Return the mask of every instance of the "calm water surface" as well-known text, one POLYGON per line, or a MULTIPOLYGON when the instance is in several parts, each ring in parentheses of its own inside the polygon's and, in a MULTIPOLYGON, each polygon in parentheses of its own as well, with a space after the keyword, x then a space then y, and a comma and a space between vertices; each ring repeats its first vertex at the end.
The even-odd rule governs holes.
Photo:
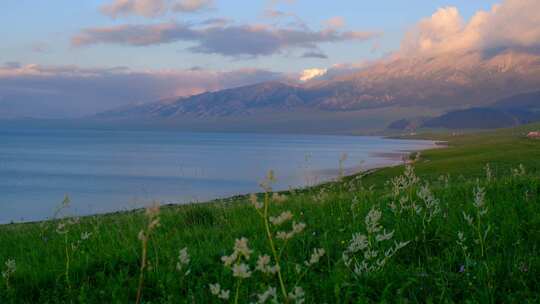
POLYGON ((304 186, 336 177, 340 155, 347 153, 348 157, 344 164, 346 168, 371 167, 392 164, 400 161, 380 153, 394 153, 428 148, 433 146, 433 142, 386 139, 378 137, 295 135, 192 133, 161 131, 38 130, 27 129, 0 130, 0 223, 49 219, 67 194, 72 201, 68 212, 73 215, 84 215, 136 208, 148 205, 153 201, 184 203, 259 191, 258 183, 269 169, 275 170, 278 181, 276 189, 304 186))

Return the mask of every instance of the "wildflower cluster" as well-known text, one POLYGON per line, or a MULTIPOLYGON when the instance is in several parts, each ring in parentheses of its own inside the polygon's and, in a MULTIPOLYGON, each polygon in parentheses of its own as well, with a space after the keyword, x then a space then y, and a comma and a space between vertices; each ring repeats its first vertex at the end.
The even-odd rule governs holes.
POLYGON ((436 199, 432 192, 427 184, 421 186, 417 192, 417 196, 418 196, 422 204, 416 208, 419 210, 417 212, 422 214, 424 220, 429 224, 435 217, 441 213, 440 203, 438 199, 436 199))
POLYGON ((490 223, 484 223, 483 219, 488 212, 488 207, 486 206, 485 195, 485 188, 478 186, 474 190, 474 199, 473 204, 475 211, 472 215, 467 213, 464 210, 462 213, 465 220, 467 224, 474 233, 474 241, 480 248, 482 258, 485 254, 486 246, 486 241, 489 233, 491 229, 490 223))
MULTIPOLYGON (((297 284, 311 266, 316 265, 325 253, 324 249, 315 249, 309 260, 304 262, 305 270, 289 292, 286 286, 286 282, 283 278, 282 269, 280 262, 290 240, 305 230, 306 224, 302 222, 293 221, 294 215, 290 210, 283 211, 275 215, 270 215, 270 202, 277 204, 282 203, 286 200, 286 196, 271 192, 272 185, 275 181, 274 173, 270 171, 266 179, 260 184, 265 192, 262 202, 256 194, 250 194, 249 200, 264 224, 266 236, 271 254, 259 254, 254 271, 261 273, 267 279, 278 279, 280 295, 278 295, 278 288, 268 285, 257 297, 256 303, 264 303, 268 302, 277 303, 280 296, 282 301, 287 302, 304 303, 304 292, 297 284), (290 229, 281 228, 290 223, 290 229), (277 243, 277 239, 282 242, 277 243)), ((237 278, 234 302, 238 303, 239 293, 239 287, 243 280, 251 278, 254 274, 249 265, 249 261, 253 251, 249 248, 247 238, 236 239, 232 254, 221 257, 224 266, 232 270, 233 277, 237 278)), ((229 298, 230 291, 222 288, 218 283, 210 285, 210 292, 217 297, 224 300, 229 298)))
POLYGON ((405 170, 403 175, 398 176, 394 178, 390 181, 392 188, 392 193, 394 197, 398 197, 403 192, 410 189, 414 186, 418 184, 421 180, 415 175, 414 169, 412 165, 409 164, 405 166, 405 170))
POLYGON ((244 278, 248 278, 251 274, 249 266, 242 262, 244 261, 242 260, 249 261, 252 251, 248 246, 248 240, 244 237, 235 240, 235 244, 233 248, 233 253, 228 256, 222 256, 221 259, 226 267, 230 267, 233 271, 233 276, 238 277, 244 278))
POLYGON ((286 241, 290 240, 291 239, 296 235, 300 233, 305 229, 306 225, 306 224, 301 222, 297 223, 298 222, 293 222, 292 225, 292 229, 289 231, 278 231, 276 234, 276 238, 286 241))
POLYGON ((388 261, 397 251, 406 246, 409 242, 394 242, 393 246, 388 245, 388 241, 392 240, 395 231, 388 232, 381 226, 380 221, 382 214, 379 210, 372 208, 365 217, 366 234, 358 233, 354 234, 347 248, 342 254, 342 258, 346 266, 352 268, 353 272, 358 276, 380 271, 384 268, 388 261))
POLYGON ((5 267, 1 274, 2 274, 2 277, 4 280, 8 289, 10 288, 9 281, 10 283, 10 279, 14 273, 15 273, 17 268, 16 263, 17 262, 13 259, 9 259, 4 263, 5 267))
POLYGON ((265 254, 266 255, 259 256, 257 262, 256 267, 255 269, 263 273, 263 274, 267 274, 271 275, 276 274, 279 269, 280 269, 279 265, 275 264, 276 265, 271 265, 271 258, 270 256, 265 254))
POLYGON ((176 269, 178 272, 182 272, 185 274, 183 275, 187 275, 191 272, 190 271, 189 269, 185 270, 188 266, 190 262, 190 256, 188 252, 187 247, 185 247, 180 250, 179 251, 178 259, 176 265, 176 269))
MULTIPOLYGON (((443 216, 440 201, 435 196, 427 183, 422 183, 419 177, 417 177, 412 166, 407 164, 404 174, 393 179, 391 183, 392 185, 392 200, 389 206, 393 214, 402 220, 396 221, 402 225, 406 225, 410 229, 416 229, 418 234, 421 234, 424 245, 427 243, 432 221, 439 216, 443 216), (404 221, 403 215, 409 215, 404 221)), ((448 182, 449 176, 443 176, 442 178, 446 188, 448 182)))
POLYGON ((274 303, 278 303, 277 294, 277 290, 275 287, 271 287, 271 286, 266 290, 260 294, 257 295, 257 304, 260 304, 269 302, 274 303))
POLYGON ((416 175, 412 166, 413 165, 406 165, 405 169, 404 174, 393 178, 390 182, 392 190, 392 197, 393 199, 389 206, 394 214, 399 215, 404 214, 402 213, 418 214, 421 212, 421 208, 417 203, 414 198, 415 189, 420 182, 420 179, 416 175))
POLYGON ((230 290, 222 289, 219 283, 214 283, 216 284, 211 284, 209 285, 211 294, 214 295, 220 299, 224 300, 228 300, 230 297, 230 290))
POLYGON ((325 250, 321 248, 315 248, 309 260, 304 262, 307 267, 312 266, 318 263, 320 260, 325 254, 325 250))
MULTIPOLYGON (((248 238, 243 237, 235 240, 233 251, 231 255, 222 256, 221 259, 225 267, 229 268, 232 272, 233 277, 237 278, 235 301, 236 304, 239 298, 240 286, 242 280, 250 278, 252 276, 252 272, 248 263, 253 252, 248 245, 248 238)), ((219 283, 210 284, 210 289, 211 293, 221 299, 225 300, 229 299, 230 294, 229 290, 222 289, 219 283)))

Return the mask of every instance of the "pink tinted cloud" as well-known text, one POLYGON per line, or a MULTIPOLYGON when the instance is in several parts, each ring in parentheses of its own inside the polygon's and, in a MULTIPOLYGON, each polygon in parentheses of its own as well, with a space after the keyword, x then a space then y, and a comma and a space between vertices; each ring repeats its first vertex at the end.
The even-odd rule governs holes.
POLYGON ((114 0, 107 4, 103 5, 100 9, 102 13, 113 18, 117 18, 122 16, 137 15, 149 18, 158 17, 170 12, 183 12, 188 13, 196 12, 208 9, 212 7, 214 2, 213 0, 114 0))
MULTIPOLYGON (((0 99, 12 102, 22 115, 44 117, 86 115, 133 103, 149 102, 176 96, 186 96, 198 93, 251 84, 272 80, 283 79, 284 75, 270 71, 250 68, 228 71, 213 71, 202 69, 134 71, 124 67, 102 68, 83 68, 76 66, 44 66, 33 64, 20 64, 13 61, 0 67, 0 99), (32 110, 36 102, 48 105, 46 109, 38 108, 32 110)), ((0 118, 3 110, 0 106, 0 118)))
POLYGON ((196 44, 188 50, 197 53, 210 53, 228 56, 239 56, 246 55, 250 56, 269 55, 275 54, 289 48, 316 49, 319 44, 349 41, 366 41, 381 34, 375 32, 349 31, 342 31, 335 29, 328 29, 317 31, 306 29, 286 27, 278 27, 267 25, 247 25, 217 24, 204 27, 199 27, 182 23, 157 23, 148 25, 124 25, 85 29, 72 38, 72 46, 81 47, 96 44, 114 44, 136 46, 142 46, 172 43, 180 41, 192 42, 196 44))
POLYGON ((540 0, 506 0, 496 5, 489 11, 479 11, 471 17, 469 21, 464 20, 456 7, 450 7, 440 8, 431 16, 420 21, 407 33, 402 42, 400 53, 404 55, 431 55, 450 52, 485 51, 500 49, 515 49, 537 51, 540 47, 540 0))

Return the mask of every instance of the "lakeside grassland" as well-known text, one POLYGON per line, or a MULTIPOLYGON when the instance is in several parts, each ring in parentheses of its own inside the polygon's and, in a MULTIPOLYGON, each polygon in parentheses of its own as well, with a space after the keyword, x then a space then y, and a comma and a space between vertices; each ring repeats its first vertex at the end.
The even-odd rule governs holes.
POLYGON ((387 168, 343 178, 336 182, 277 194, 271 192, 272 175, 262 182, 263 192, 255 196, 243 196, 197 205, 151 207, 146 210, 80 218, 66 218, 40 223, 16 224, 0 226, 0 303, 347 303, 392 302, 475 303, 540 303, 540 140, 526 138, 527 131, 540 129, 540 124, 516 128, 462 135, 425 134, 421 137, 445 141, 448 148, 423 151, 408 165, 387 168))

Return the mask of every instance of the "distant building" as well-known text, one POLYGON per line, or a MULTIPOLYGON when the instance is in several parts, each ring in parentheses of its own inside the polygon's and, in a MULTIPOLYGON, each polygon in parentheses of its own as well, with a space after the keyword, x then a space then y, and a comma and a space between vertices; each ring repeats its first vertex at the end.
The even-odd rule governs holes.
POLYGON ((527 134, 528 139, 529 138, 540 139, 540 131, 532 131, 527 134))

